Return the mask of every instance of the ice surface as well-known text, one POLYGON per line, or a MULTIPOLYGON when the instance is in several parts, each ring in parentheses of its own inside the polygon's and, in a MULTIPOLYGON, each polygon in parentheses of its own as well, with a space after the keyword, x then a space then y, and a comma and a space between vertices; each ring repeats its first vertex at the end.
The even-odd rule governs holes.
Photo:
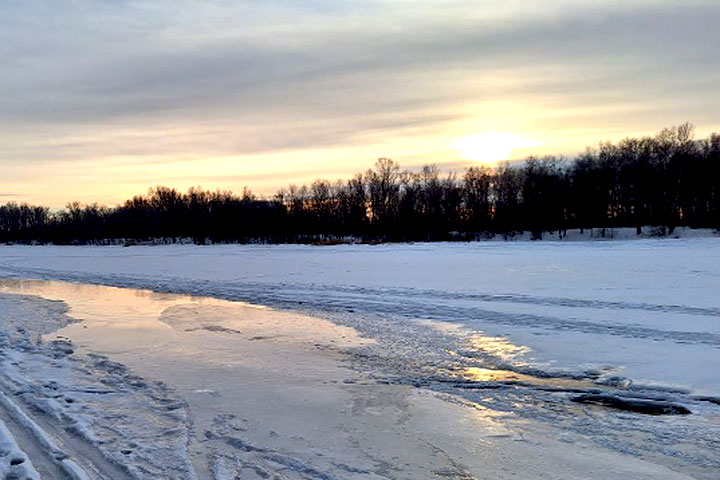
MULTIPOLYGON (((383 455, 367 446, 393 440, 369 429, 375 416, 392 419, 393 398, 403 399, 397 412, 404 425, 395 432, 400 438, 411 433, 443 447, 457 467, 452 475, 490 473, 492 478, 503 478, 498 460, 504 450, 521 454, 561 478, 569 478, 603 458, 606 477, 659 478, 712 478, 720 465, 720 372, 714 367, 720 359, 720 307, 715 292, 720 291, 720 241, 716 238, 603 242, 439 244, 321 247, 295 246, 0 247, 0 275, 68 280, 208 296, 304 312, 301 328, 288 329, 293 320, 279 321, 285 313, 270 310, 273 320, 237 322, 227 308, 211 301, 133 291, 127 304, 110 301, 112 293, 88 294, 79 284, 75 295, 35 285, 10 290, 65 301, 46 304, 57 318, 73 317, 84 322, 66 326, 62 334, 72 338, 72 347, 92 348, 131 368, 139 377, 167 382, 197 420, 190 432, 190 457, 210 458, 206 473, 221 478, 230 472, 261 476, 278 468, 305 472, 310 478, 372 478, 383 455), (418 413, 428 401, 441 417, 449 401, 459 409, 448 413, 457 435, 466 419, 468 405, 488 414, 478 423, 471 449, 497 456, 480 465, 450 439, 454 435, 418 413), (583 394, 683 405, 692 415, 653 417, 571 402, 583 394), (328 441, 319 444, 307 429, 342 404, 361 405, 327 420, 331 428, 317 432, 328 441), (339 426, 376 462, 362 463, 337 432, 339 426), (583 466, 570 450, 571 442, 598 455, 583 466), (303 423, 278 414, 303 407, 303 398, 313 407, 302 411, 303 423), (241 378, 245 389, 228 388, 221 379, 241 378), (330 343, 326 334, 334 328, 348 328, 345 333, 330 343), (177 363, 178 351, 202 362, 177 363), (326 455, 347 457, 335 465, 322 460, 326 455), (632 475, 614 464, 619 461, 635 466, 632 475), (117 321, 134 317, 133 329, 117 321), (532 448, 517 443, 517 438, 531 439, 532 448), (330 321, 318 330, 310 327, 320 320, 330 321)), ((509 460, 508 476, 534 471, 527 462, 509 460)), ((33 306, 8 307, 8 319, 33 306)), ((402 460, 418 468, 424 462, 415 455, 402 460)), ((377 478, 405 478, 400 473, 377 478)))
POLYGON ((699 393, 720 394, 720 370, 703 368, 716 361, 720 340, 720 305, 716 294, 720 289, 720 238, 563 243, 557 242, 402 244, 398 245, 313 247, 309 246, 242 246, 60 247, 0 247, 0 274, 53 278, 212 296, 289 308, 354 311, 382 315, 397 315, 456 323, 490 335, 508 335, 516 344, 532 347, 528 360, 549 368, 609 368, 636 381, 688 388, 699 393))
POLYGON ((44 478, 68 478, 82 480, 89 478, 145 478, 156 475, 162 478, 186 479, 194 477, 185 453, 188 437, 188 425, 183 402, 174 397, 172 391, 163 384, 144 380, 132 374, 127 367, 98 354, 76 355, 76 346, 66 337, 48 333, 69 325, 65 304, 26 296, 0 294, 0 415, 11 420, 24 445, 33 448, 33 460, 44 478), (100 476, 88 476, 88 472, 100 472, 100 476), (28 412, 36 412, 32 419, 28 412))

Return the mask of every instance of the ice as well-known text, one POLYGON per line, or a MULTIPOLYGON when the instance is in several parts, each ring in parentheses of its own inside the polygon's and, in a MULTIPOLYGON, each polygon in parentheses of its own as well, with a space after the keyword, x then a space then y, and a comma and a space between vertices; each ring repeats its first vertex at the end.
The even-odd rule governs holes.
MULTIPOLYGON (((90 405, 86 416, 74 411, 80 437, 95 443, 103 457, 126 463, 120 444, 130 435, 150 439, 170 418, 162 415, 144 432, 102 430, 103 418, 96 409, 151 411, 159 407, 154 397, 178 407, 168 448, 137 454, 132 460, 162 469, 151 459, 166 455, 187 456, 199 478, 221 478, 234 474, 254 478, 285 472, 312 478, 417 478, 430 461, 438 475, 459 478, 531 478, 534 470, 559 478, 577 478, 578 472, 593 471, 593 478, 711 478, 720 466, 720 372, 713 367, 720 358, 720 309, 715 292, 720 291, 720 240, 715 238, 591 242, 541 242, 312 246, 278 245, 91 247, 0 247, 0 276, 74 281, 78 284, 5 280, 0 287, 14 299, 3 304, 9 335, 27 340, 10 342, 9 359, 20 354, 43 360, 24 370, 5 362, 3 366, 16 383, 50 374, 47 361, 82 366, 87 385, 112 377, 111 387, 124 392, 96 408, 88 399, 69 392, 76 378, 60 381, 69 398, 90 405), (619 405, 672 405, 689 415, 655 416, 607 408, 619 405), (43 326, 41 347, 36 332, 17 332, 26 317, 43 326), (580 397, 602 399, 590 405, 572 402, 580 397), (130 287, 101 290, 87 283, 130 287), (110 435, 100 442, 97 431, 110 435), (400 470, 379 468, 386 463, 400 470)), ((72 408, 34 393, 50 411, 70 412, 72 408)))
POLYGON ((173 397, 173 392, 163 384, 147 381, 133 375, 127 367, 98 354, 76 355, 76 348, 68 338, 50 332, 69 325, 65 304, 20 295, 0 295, 0 316, 9 320, 0 327, 0 400, 1 412, 11 418, 25 438, 25 443, 35 447, 37 454, 32 460, 43 460, 44 478, 71 478, 81 480, 98 477, 88 475, 87 471, 98 470, 110 479, 144 478, 148 475, 157 475, 163 478, 188 479, 193 475, 185 454, 188 426, 183 402, 173 397), (24 312, 23 327, 16 325, 24 312), (31 418, 28 412, 42 413, 31 418))
POLYGON ((720 370, 702 368, 716 360, 720 341, 720 309, 715 292, 720 291, 720 238, 683 239, 592 242, 439 243, 435 244, 359 245, 320 247, 291 245, 253 246, 225 245, 201 247, 183 245, 136 247, 3 247, 0 251, 0 273, 126 286, 210 296, 287 308, 393 315, 452 322, 495 336, 508 336, 514 343, 532 348, 531 361, 549 368, 610 368, 636 382, 685 387, 704 394, 720 394, 720 370))

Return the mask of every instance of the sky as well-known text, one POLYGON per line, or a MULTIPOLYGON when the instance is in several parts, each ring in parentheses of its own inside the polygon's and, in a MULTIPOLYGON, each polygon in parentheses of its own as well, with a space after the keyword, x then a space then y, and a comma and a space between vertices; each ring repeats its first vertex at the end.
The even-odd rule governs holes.
POLYGON ((600 141, 647 134, 688 121, 696 124, 698 137, 720 130, 720 1, 437 0, 200 0, 0 0, 0 202, 17 201, 60 207, 72 200, 113 205, 156 185, 241 191, 244 185, 261 195, 272 195, 280 186, 309 183, 315 178, 341 179, 370 168, 378 157, 390 157, 409 169, 433 162, 446 171, 532 155, 559 154, 571 156, 600 141))

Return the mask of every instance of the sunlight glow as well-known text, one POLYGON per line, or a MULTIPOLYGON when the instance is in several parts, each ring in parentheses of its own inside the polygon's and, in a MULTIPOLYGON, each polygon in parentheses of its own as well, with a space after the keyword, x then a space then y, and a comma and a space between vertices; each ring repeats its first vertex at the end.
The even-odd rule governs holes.
POLYGON ((487 163, 495 163, 500 161, 512 159, 513 154, 518 150, 530 148, 540 145, 540 142, 514 133, 493 131, 487 131, 456 139, 448 145, 449 147, 460 152, 461 156, 466 159, 487 163))

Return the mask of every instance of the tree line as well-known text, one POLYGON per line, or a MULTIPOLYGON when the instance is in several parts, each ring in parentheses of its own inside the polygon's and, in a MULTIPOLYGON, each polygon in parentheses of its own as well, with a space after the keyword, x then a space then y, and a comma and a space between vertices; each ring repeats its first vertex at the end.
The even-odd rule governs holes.
POLYGON ((627 138, 616 143, 604 142, 573 159, 555 156, 529 157, 523 162, 504 163, 496 167, 473 166, 460 173, 442 174, 436 165, 428 165, 415 172, 404 170, 393 160, 381 157, 372 169, 342 181, 315 180, 310 186, 288 185, 271 198, 259 198, 246 189, 239 196, 229 191, 210 191, 192 187, 186 194, 161 185, 112 208, 96 204, 81 205, 75 201, 56 213, 46 207, 12 203, 0 207, 0 242, 49 242, 63 244, 192 239, 195 243, 220 242, 330 242, 350 238, 372 241, 428 241, 477 238, 487 234, 511 235, 528 230, 535 239, 550 231, 565 232, 569 229, 634 227, 655 226, 670 234, 676 226, 720 228, 720 134, 695 140, 691 123, 665 129, 653 137, 627 138))

